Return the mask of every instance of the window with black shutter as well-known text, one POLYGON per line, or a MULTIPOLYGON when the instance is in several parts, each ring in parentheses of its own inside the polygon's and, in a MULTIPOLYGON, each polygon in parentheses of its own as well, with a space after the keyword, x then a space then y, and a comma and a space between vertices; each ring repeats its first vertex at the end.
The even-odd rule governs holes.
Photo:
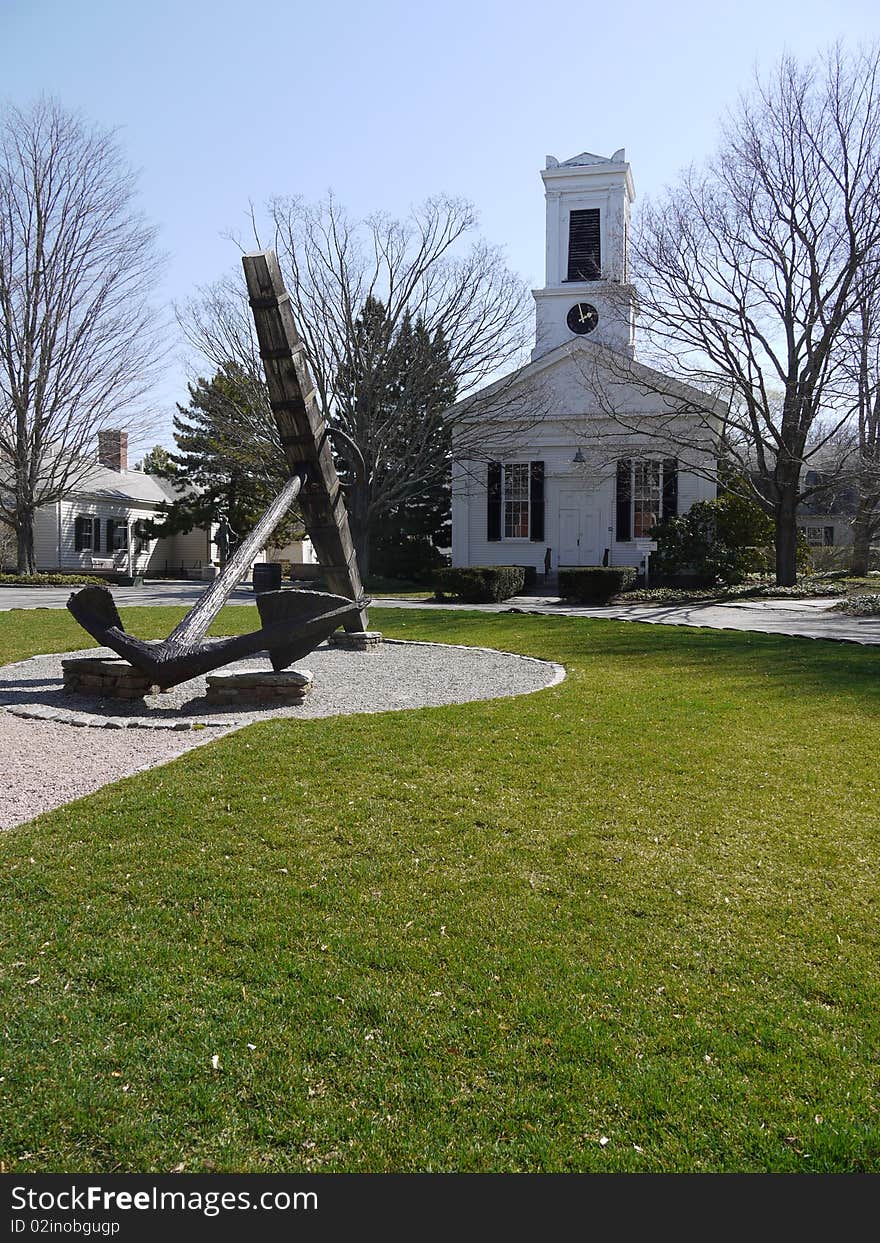
POLYGON ((601 279, 600 209, 572 210, 569 220, 569 239, 567 281, 591 281, 601 279))
POLYGON ((678 510, 678 468, 676 459, 665 459, 663 463, 662 498, 662 520, 666 520, 677 516, 678 510))
POLYGON ((106 549, 108 553, 127 549, 129 543, 127 522, 123 519, 106 519, 106 549))
POLYGON ((502 468, 500 462, 488 462, 487 467, 487 540, 492 541, 501 541, 502 481, 502 468))
POLYGON ((620 459, 617 464, 616 497, 616 538, 618 542, 627 542, 631 540, 632 520, 632 464, 630 459, 620 459))
POLYGON ((99 520, 87 515, 79 515, 75 518, 74 527, 74 543, 75 551, 90 550, 99 550, 99 520))
POLYGON ((544 461, 531 461, 530 468, 530 539, 534 542, 543 542, 545 537, 545 517, 544 482, 545 476, 544 461))
POLYGON ((835 541, 834 538, 834 526, 826 526, 824 529, 824 546, 833 546, 835 541))

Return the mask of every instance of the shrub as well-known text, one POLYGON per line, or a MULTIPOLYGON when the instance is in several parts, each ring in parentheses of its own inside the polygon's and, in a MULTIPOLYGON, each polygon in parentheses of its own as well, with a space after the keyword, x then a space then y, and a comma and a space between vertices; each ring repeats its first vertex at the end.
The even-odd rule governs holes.
POLYGON ((519 593, 523 589, 525 577, 524 568, 516 566, 474 566, 445 568, 435 571, 434 578, 435 597, 441 601, 448 594, 469 603, 480 603, 499 602, 519 593))
POLYGON ((845 573, 849 566, 852 555, 852 547, 845 545, 837 545, 835 546, 809 547, 810 566, 813 573, 845 573))
POLYGON ((13 573, 0 574, 0 586, 54 586, 107 585, 107 578, 86 574, 39 573, 30 575, 21 575, 13 573))
POLYGON ((575 600, 584 604, 603 604, 635 583, 638 571, 633 567, 604 567, 599 566, 559 569, 559 592, 562 597, 575 600))
POLYGON ((668 581, 685 576, 697 585, 734 584, 742 582, 748 574, 767 572, 769 568, 767 546, 773 547, 774 529, 771 519, 754 503, 728 493, 716 500, 696 502, 683 516, 668 519, 652 530, 651 535, 657 542, 657 550, 652 559, 652 566, 657 576, 668 581))
POLYGON ((880 617, 880 593, 866 593, 852 596, 833 606, 831 610, 855 616, 880 617))
POLYGON ((370 552, 370 573, 380 578, 418 583, 433 583, 435 571, 448 565, 448 559, 435 547, 429 537, 409 535, 401 533, 394 539, 384 538, 378 539, 370 552))
POLYGON ((537 568, 533 565, 524 565, 516 567, 522 569, 524 574, 524 588, 529 589, 535 586, 537 581, 537 568))

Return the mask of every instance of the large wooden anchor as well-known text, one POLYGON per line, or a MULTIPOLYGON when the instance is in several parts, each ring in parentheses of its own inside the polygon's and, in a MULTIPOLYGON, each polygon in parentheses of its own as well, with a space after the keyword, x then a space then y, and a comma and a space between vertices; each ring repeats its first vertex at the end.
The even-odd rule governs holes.
POLYGON ((207 630, 301 489, 304 471, 290 479, 250 534, 240 544, 222 572, 166 640, 157 643, 145 641, 126 633, 109 589, 91 586, 71 595, 66 606, 82 627, 103 645, 112 649, 164 689, 261 651, 267 650, 274 670, 282 670, 311 651, 365 604, 324 592, 284 590, 259 594, 256 602, 262 624, 261 630, 228 638, 206 639, 207 630))
POLYGON ((242 258, 271 406, 291 478, 215 580, 167 639, 154 644, 126 634, 110 591, 102 587, 89 587, 71 595, 67 606, 80 625, 100 643, 112 649, 164 689, 260 651, 268 651, 274 670, 281 670, 311 651, 341 625, 350 632, 367 630, 367 606, 348 523, 342 485, 335 468, 328 429, 315 392, 276 257, 271 251, 242 258), (209 627, 283 516, 296 498, 325 577, 336 594, 301 590, 270 591, 256 596, 262 628, 250 634, 220 639, 206 639, 209 627))

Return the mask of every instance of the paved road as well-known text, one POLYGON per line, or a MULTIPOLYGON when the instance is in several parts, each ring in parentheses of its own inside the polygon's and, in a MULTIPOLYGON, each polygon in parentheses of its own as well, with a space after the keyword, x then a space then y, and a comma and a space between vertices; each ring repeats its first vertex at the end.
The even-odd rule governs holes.
MULTIPOLYGON (((119 607, 169 605, 189 606, 199 599, 206 586, 204 582, 166 581, 155 580, 142 587, 112 586, 113 595, 119 607)), ((16 609, 51 608, 64 608, 71 593, 78 589, 67 587, 7 587, 0 587, 0 612, 16 609)), ((230 603, 245 604, 254 603, 254 595, 250 586, 241 585, 231 594, 230 603)))
MULTIPOLYGON (((880 645, 880 618, 859 618, 831 612, 835 599, 802 601, 750 600, 721 605, 700 603, 673 606, 621 605, 596 608, 569 606, 550 596, 523 596, 498 604, 483 605, 461 604, 440 604, 410 600, 376 598, 373 603, 376 607, 442 609, 506 613, 512 611, 560 616, 602 618, 656 624, 739 630, 846 641, 869 645, 880 645)), ((198 600, 205 584, 180 582, 154 582, 141 587, 114 587, 114 596, 120 607, 160 605, 189 605, 198 600)), ((12 609, 63 608, 70 593, 69 588, 16 588, 0 587, 0 612, 12 609)), ((252 588, 242 585, 232 594, 230 604, 250 604, 254 602, 252 588)))

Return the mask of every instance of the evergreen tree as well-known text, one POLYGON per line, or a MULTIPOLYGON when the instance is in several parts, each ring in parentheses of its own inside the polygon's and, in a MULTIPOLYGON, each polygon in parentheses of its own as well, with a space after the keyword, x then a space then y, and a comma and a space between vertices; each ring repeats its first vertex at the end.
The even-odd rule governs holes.
POLYGON ((451 435, 443 413, 456 397, 456 384, 442 332, 438 329, 432 334, 422 318, 403 317, 395 333, 383 302, 370 296, 356 321, 350 358, 337 374, 334 420, 356 443, 364 459, 365 475, 348 493, 349 516, 362 574, 373 571, 393 577, 412 577, 438 563, 438 548, 450 543, 451 435))
POLYGON ((168 450, 160 445, 156 445, 146 453, 143 459, 135 465, 135 469, 151 475, 162 476, 170 465, 170 456, 168 450))
MULTIPOLYGON (((154 528, 156 534, 168 535, 211 524, 224 516, 238 539, 247 534, 277 494, 287 477, 287 469, 266 395, 236 363, 227 363, 209 380, 202 378, 189 387, 189 407, 178 406, 178 414, 174 419, 174 438, 177 451, 168 453, 166 463, 155 461, 155 472, 186 490, 180 499, 169 505, 163 524, 154 528)), ((301 532, 302 522, 294 509, 279 525, 272 539, 280 546, 301 532)))

